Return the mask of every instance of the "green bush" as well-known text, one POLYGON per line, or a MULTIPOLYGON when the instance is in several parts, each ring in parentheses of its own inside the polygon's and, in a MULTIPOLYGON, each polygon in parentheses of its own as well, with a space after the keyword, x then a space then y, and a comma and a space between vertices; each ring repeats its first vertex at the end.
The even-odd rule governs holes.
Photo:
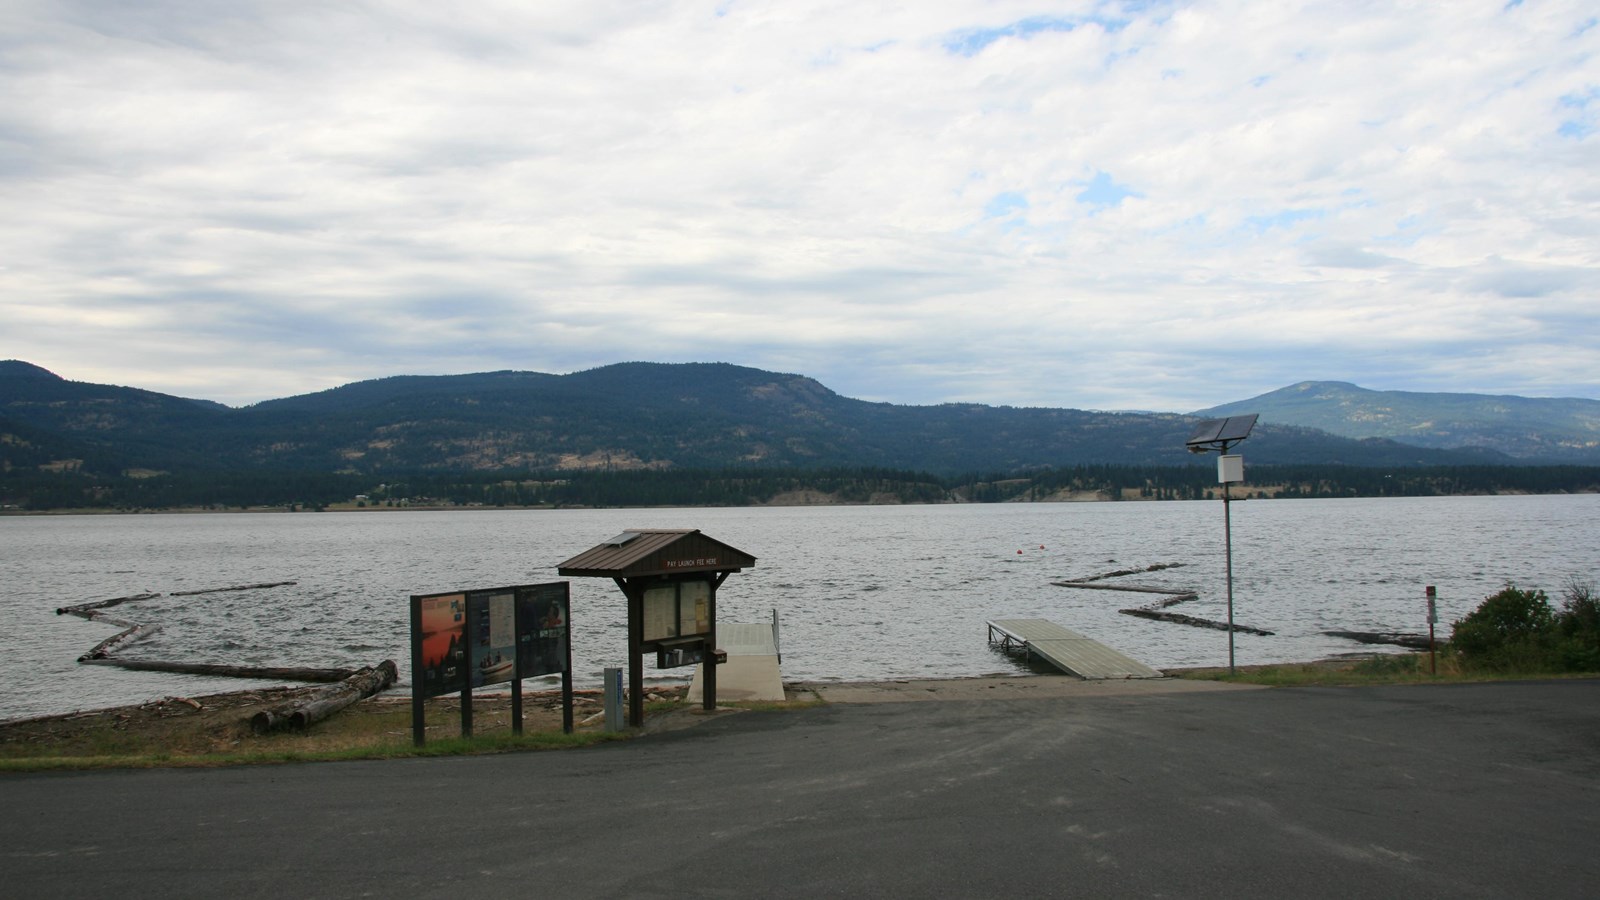
POLYGON ((1478 608, 1454 624, 1450 645, 1464 668, 1519 673, 1600 671, 1600 600, 1591 588, 1575 581, 1567 586, 1560 611, 1553 609, 1543 590, 1523 590, 1511 585, 1486 599, 1478 608))
POLYGON ((1555 615, 1556 650, 1563 671, 1600 671, 1600 600, 1591 586, 1573 580, 1565 589, 1561 610, 1555 615))

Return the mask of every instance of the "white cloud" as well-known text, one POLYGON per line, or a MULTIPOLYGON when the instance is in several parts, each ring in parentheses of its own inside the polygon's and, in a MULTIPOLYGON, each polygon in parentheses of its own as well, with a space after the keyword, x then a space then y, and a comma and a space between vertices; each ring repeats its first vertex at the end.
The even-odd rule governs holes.
POLYGON ((722 360, 813 375, 842 393, 876 400, 1163 409, 1201 408, 1311 378, 1338 378, 1377 388, 1600 396, 1600 318, 1592 306, 1600 268, 1600 177, 1594 165, 1600 29, 1580 2, 1399 7, 1319 3, 746 3, 210 4, 18 3, 0 18, 0 203, 0 352, 75 377, 244 403, 372 377, 521 368, 564 372, 626 359, 722 360))

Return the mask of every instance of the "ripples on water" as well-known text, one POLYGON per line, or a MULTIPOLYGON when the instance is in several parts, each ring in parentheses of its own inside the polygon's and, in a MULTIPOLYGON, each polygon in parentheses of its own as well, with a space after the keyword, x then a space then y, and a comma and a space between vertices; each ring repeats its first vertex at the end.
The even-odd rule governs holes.
MULTIPOLYGON (((1121 616, 1115 610, 1151 602, 1152 595, 1059 588, 1049 582, 1162 563, 1185 565, 1117 582, 1199 590, 1201 598, 1176 610, 1218 620, 1226 618, 1222 510, 1216 502, 1120 503, 738 509, 403 512, 11 517, 0 519, 0 572, 9 588, 0 603, 10 640, 0 665, 0 719, 240 688, 251 683, 78 665, 75 658, 118 629, 54 613, 56 607, 148 591, 163 593, 284 580, 295 586, 154 600, 120 606, 112 615, 164 627, 163 633, 124 652, 131 657, 274 666, 362 666, 392 657, 408 678, 408 595, 557 580, 556 564, 628 527, 691 527, 758 557, 757 567, 730 577, 719 593, 720 621, 765 623, 779 609, 786 680, 964 676, 1022 669, 987 646, 984 621, 1001 617, 1046 617, 1158 667, 1226 664, 1226 633, 1121 616)), ((1423 585, 1439 588, 1441 631, 1508 581, 1558 594, 1569 579, 1599 581, 1600 495, 1581 496, 1253 501, 1233 505, 1236 622, 1276 631, 1275 637, 1235 636, 1239 664, 1311 659, 1363 648, 1319 634, 1328 629, 1425 631, 1423 585)), ((623 596, 609 579, 573 579, 575 674, 580 686, 597 686, 603 667, 627 665, 623 596)), ((691 670, 647 671, 647 675, 682 681, 691 670)))

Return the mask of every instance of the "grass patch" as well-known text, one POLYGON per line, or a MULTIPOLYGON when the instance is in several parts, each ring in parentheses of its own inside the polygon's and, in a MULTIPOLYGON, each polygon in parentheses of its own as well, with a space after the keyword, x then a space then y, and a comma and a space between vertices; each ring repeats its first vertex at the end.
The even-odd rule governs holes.
MULTIPOLYGON (((411 703, 405 698, 369 698, 302 732, 278 731, 258 736, 249 727, 253 712, 275 705, 294 693, 293 689, 269 689, 184 698, 167 698, 138 705, 0 723, 0 771, 40 771, 121 767, 199 767, 498 753, 581 747, 632 736, 579 725, 574 735, 562 732, 559 698, 525 696, 522 735, 513 734, 508 697, 487 697, 474 700, 474 738, 460 737, 460 706, 457 698, 434 698, 425 705, 424 721, 427 744, 421 748, 413 747, 411 703)), ((588 717, 593 702, 575 709, 575 721, 588 717)))
POLYGON ((598 732, 540 732, 521 735, 497 734, 471 738, 434 739, 422 747, 390 742, 368 745, 253 748, 236 751, 180 755, 164 752, 100 755, 46 755, 0 759, 0 772, 33 772, 119 768, 205 768, 247 765, 439 757, 578 748, 631 737, 630 733, 598 732))
MULTIPOLYGON (((596 718, 598 702, 577 704, 574 734, 563 733, 559 698, 525 694, 523 735, 514 735, 507 697, 474 698, 474 737, 460 737, 460 703, 453 697, 432 698, 425 706, 426 745, 413 747, 411 702, 402 698, 369 698, 300 733, 285 730, 257 736, 248 726, 251 712, 282 701, 289 691, 274 689, 258 692, 232 692, 193 699, 165 698, 140 705, 0 723, 0 773, 117 768, 202 767, 455 756, 579 748, 638 736, 642 731, 605 732, 596 718)), ((645 705, 647 732, 652 722, 698 712, 698 705, 684 702, 681 691, 653 690, 645 705)), ((754 702, 719 704, 746 710, 798 709, 822 705, 816 699, 781 703, 754 702)))

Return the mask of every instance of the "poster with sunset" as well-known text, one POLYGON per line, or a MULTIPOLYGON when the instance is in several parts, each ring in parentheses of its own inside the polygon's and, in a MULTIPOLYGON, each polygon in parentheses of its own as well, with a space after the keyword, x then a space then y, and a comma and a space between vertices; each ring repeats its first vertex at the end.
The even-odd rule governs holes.
POLYGON ((418 648, 415 654, 417 669, 413 676, 424 697, 460 691, 465 684, 466 670, 466 596, 462 593, 425 596, 413 596, 413 621, 420 624, 414 637, 418 648))

